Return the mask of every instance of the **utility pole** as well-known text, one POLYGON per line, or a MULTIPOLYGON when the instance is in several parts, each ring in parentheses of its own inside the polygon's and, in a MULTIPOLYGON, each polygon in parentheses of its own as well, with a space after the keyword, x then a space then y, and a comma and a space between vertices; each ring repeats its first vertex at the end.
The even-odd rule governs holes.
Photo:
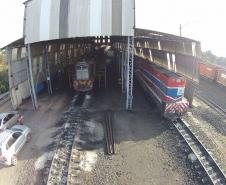
POLYGON ((180 31, 180 37, 182 37, 182 27, 180 23, 180 29, 179 27, 180 31))

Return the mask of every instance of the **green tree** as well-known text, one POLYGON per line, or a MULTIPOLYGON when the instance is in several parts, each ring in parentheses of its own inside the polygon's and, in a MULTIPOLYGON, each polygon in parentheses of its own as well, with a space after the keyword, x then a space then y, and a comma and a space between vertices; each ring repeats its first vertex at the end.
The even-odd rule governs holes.
POLYGON ((3 93, 9 90, 8 79, 8 68, 7 64, 6 64, 4 59, 4 55, 2 51, 0 51, 0 93, 3 93))
POLYGON ((205 52, 203 52, 203 60, 208 63, 219 65, 224 66, 222 67, 226 67, 226 58, 222 57, 218 57, 215 55, 209 50, 205 52))

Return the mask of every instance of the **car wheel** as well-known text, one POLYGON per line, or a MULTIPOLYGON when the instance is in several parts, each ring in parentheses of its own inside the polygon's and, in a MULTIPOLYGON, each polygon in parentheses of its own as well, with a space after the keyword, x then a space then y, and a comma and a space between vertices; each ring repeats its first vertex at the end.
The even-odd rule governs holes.
POLYGON ((17 157, 14 155, 11 159, 11 163, 14 167, 17 163, 17 157))
POLYGON ((28 133, 26 142, 29 142, 31 139, 31 135, 32 134, 28 133))

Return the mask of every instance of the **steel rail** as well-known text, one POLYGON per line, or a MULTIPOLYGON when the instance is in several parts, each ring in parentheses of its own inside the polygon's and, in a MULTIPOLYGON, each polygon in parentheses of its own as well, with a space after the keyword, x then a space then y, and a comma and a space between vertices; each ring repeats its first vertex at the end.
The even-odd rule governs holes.
POLYGON ((104 114, 104 127, 105 135, 106 149, 106 153, 109 155, 115 154, 115 145, 114 136, 114 132, 112 117, 112 112, 110 111, 106 111, 104 114))
POLYGON ((112 153, 115 154, 115 145, 114 132, 113 119, 113 113, 111 112, 109 113, 110 117, 111 131, 112 145, 112 153))
MULTIPOLYGON (((64 184, 66 185, 71 183, 71 167, 72 167, 70 163, 72 162, 74 156, 75 142, 75 134, 77 126, 79 123, 81 119, 79 112, 78 111, 74 117, 73 115, 73 120, 77 120, 72 122, 74 123, 70 123, 70 119, 65 122, 69 122, 69 125, 64 127, 61 134, 60 135, 52 161, 50 167, 47 181, 47 185, 64 184), (68 178, 70 178, 69 180, 68 182, 68 178)), ((71 110, 71 107, 77 106, 81 106, 84 102, 84 96, 79 94, 75 96, 75 100, 73 100, 70 107, 69 106, 69 110, 71 110), (78 100, 81 99, 83 100, 78 100)))
POLYGON ((62 135, 58 146, 53 158, 49 172, 48 180, 47 181, 47 185, 61 184, 65 184, 67 183, 67 179, 64 178, 68 176, 68 174, 67 173, 70 160, 70 156, 73 144, 74 139, 75 125, 70 124, 70 126, 64 130, 62 135))
POLYGON ((76 175, 74 174, 73 176, 73 173, 77 173, 75 172, 76 170, 76 156, 78 153, 76 152, 78 152, 76 148, 76 137, 74 137, 74 139, 73 143, 70 157, 68 170, 67 181, 67 185, 73 185, 75 180, 76 180, 76 175))
POLYGON ((212 155, 208 150, 202 143, 202 142, 197 135, 193 132, 188 123, 187 123, 182 119, 178 119, 172 122, 178 132, 179 133, 190 148, 194 154, 195 154, 201 165, 205 171, 209 178, 212 184, 217 185, 225 185, 226 183, 226 178, 224 173, 219 165, 212 155))
POLYGON ((201 94, 196 94, 195 96, 202 101, 212 108, 217 112, 223 116, 226 117, 226 110, 224 109, 214 102, 206 97, 199 95, 201 94))
POLYGON ((110 154, 110 145, 109 134, 108 121, 107 117, 107 113, 104 113, 104 127, 105 135, 106 149, 106 153, 109 154, 110 154))

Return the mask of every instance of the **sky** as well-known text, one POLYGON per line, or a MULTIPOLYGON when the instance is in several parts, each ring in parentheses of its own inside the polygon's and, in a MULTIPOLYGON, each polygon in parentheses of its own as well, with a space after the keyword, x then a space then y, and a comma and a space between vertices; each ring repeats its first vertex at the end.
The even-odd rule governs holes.
POLYGON ((23 34, 23 23, 24 11, 24 7, 23 2, 26 0, 0 0, 0 48, 20 38, 22 38, 23 34))
MULTIPOLYGON (((226 57, 226 46, 223 45, 226 43, 226 0, 136 0, 136 27, 159 31, 179 35, 179 25, 182 24, 182 36, 201 41, 203 51, 210 50, 218 56, 226 57)), ((23 2, 26 0, 0 0, 0 47, 2 47, 13 41, 22 37, 23 31, 23 23, 24 7, 23 2)))

